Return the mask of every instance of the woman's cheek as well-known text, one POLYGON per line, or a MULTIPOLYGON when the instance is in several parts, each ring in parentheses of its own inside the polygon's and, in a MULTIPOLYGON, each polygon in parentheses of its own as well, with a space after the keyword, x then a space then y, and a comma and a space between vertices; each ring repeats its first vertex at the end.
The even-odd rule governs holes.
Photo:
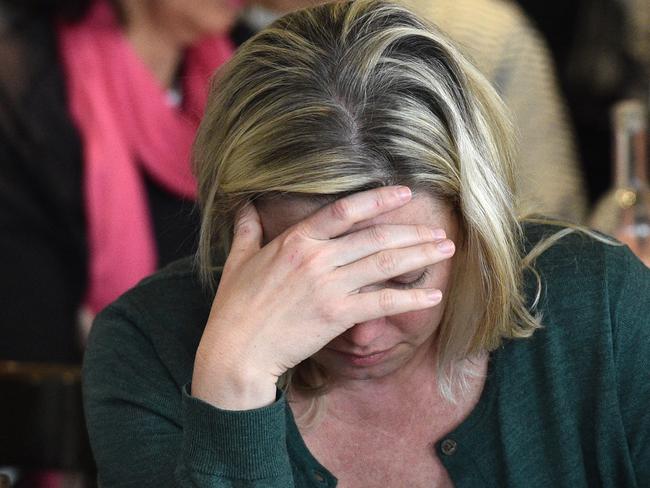
POLYGON ((417 335, 423 334, 430 335, 437 329, 442 313, 440 306, 418 311, 408 312, 390 317, 389 321, 402 332, 417 335))

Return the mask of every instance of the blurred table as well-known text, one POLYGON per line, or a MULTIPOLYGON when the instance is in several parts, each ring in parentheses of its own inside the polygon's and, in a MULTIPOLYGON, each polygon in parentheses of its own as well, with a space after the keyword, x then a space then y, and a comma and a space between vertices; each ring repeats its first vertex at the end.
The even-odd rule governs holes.
POLYGON ((80 367, 53 364, 0 361, 0 466, 14 466, 26 470, 55 470, 93 473, 95 469, 88 441, 82 407, 80 367))

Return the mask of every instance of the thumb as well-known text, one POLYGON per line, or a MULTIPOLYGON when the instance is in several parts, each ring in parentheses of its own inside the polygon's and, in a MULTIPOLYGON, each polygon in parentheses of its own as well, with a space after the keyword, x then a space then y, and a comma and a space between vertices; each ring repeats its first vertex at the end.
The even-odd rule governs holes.
POLYGON ((248 260, 254 254, 259 251, 261 247, 263 234, 261 222, 259 215, 253 203, 249 202, 236 213, 234 225, 234 233, 230 253, 227 259, 239 262, 248 260))

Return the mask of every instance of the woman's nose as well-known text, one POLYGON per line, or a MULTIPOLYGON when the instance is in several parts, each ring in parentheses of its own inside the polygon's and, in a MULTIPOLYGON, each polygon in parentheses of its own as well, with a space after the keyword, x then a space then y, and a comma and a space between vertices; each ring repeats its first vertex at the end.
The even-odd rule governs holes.
POLYGON ((356 324, 345 332, 341 337, 346 342, 350 345, 351 348, 358 349, 371 348, 385 332, 386 324, 385 318, 376 319, 356 324))

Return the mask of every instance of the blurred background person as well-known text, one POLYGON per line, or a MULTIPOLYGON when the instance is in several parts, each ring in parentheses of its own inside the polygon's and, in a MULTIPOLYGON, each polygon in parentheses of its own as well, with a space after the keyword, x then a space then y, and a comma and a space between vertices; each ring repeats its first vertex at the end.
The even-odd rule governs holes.
POLYGON ((569 120, 565 103, 558 86, 553 60, 544 40, 518 5, 503 0, 403 0, 424 17, 434 22, 454 40, 492 83, 510 110, 519 136, 519 150, 517 182, 521 200, 519 209, 523 213, 540 213, 582 223, 587 215, 586 189, 575 147, 573 129, 569 120))
POLYGON ((595 204, 612 184, 612 126, 610 112, 614 104, 626 98, 637 98, 648 104, 650 95, 650 2, 646 0, 583 0, 572 2, 557 0, 517 0, 536 24, 547 40, 558 69, 558 77, 569 107, 572 120, 576 129, 577 143, 587 183, 590 203, 595 204))
POLYGON ((231 31, 231 38, 238 47, 256 33, 261 30, 286 13, 325 2, 317 0, 249 0, 239 16, 237 21, 231 31))
POLYGON ((97 311, 158 267, 194 251, 198 217, 194 211, 195 184, 188 164, 190 148, 206 99, 210 76, 235 50, 228 33, 240 8, 239 0, 44 0, 22 1, 2 0, 0 95, 0 271, 0 359, 76 363, 81 359, 77 328, 80 321, 86 325, 97 311))
POLYGON ((189 150, 206 101, 210 76, 235 50, 228 33, 241 6, 229 0, 1 0, 0 5, 0 279, 0 370, 4 402, 0 411, 0 462, 21 468, 9 471, 19 487, 69 487, 75 478, 35 468, 86 470, 78 372, 82 352, 81 339, 98 310, 158 267, 194 251, 198 217, 194 210, 195 184, 190 171, 189 150), (54 367, 50 363, 73 365, 54 367))

